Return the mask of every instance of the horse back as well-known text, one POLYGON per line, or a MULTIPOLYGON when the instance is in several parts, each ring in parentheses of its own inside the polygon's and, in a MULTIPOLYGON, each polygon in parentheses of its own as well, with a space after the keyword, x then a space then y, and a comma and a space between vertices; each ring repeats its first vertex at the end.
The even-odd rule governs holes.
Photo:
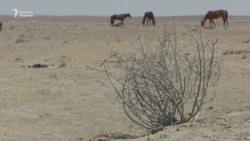
POLYGON ((144 17, 150 19, 154 19, 154 15, 152 11, 147 11, 149 12, 145 12, 144 17))
POLYGON ((228 14, 226 10, 219 10, 211 11, 211 10, 207 12, 206 17, 210 19, 216 19, 222 17, 227 18, 228 14))
POLYGON ((116 16, 115 14, 110 17, 113 18, 117 16, 117 14, 116 16))

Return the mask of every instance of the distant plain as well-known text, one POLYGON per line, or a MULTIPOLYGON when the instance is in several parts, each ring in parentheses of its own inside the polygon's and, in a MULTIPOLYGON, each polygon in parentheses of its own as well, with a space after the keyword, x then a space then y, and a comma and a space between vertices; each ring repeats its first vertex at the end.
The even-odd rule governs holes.
MULTIPOLYGON (((150 140, 163 140, 174 141, 178 140, 207 141, 217 140, 224 141, 245 141, 250 140, 250 38, 250 16, 229 16, 229 28, 224 28, 220 19, 215 20, 217 27, 213 29, 201 28, 200 23, 202 16, 191 16, 175 17, 175 25, 178 42, 178 51, 180 55, 196 51, 192 43, 191 35, 197 36, 201 30, 205 40, 215 40, 219 38, 217 45, 216 56, 222 60, 221 76, 216 86, 216 95, 214 101, 203 106, 199 116, 200 122, 189 123, 182 125, 168 127, 156 134, 152 135, 129 120, 126 116, 121 105, 115 100, 116 96, 111 86, 108 82, 104 74, 91 68, 102 69, 98 66, 105 61, 112 71, 120 70, 110 59, 110 52, 121 56, 132 51, 132 43, 137 38, 137 26, 145 36, 145 40, 151 41, 149 47, 153 48, 159 44, 158 40, 163 34, 164 29, 173 31, 173 17, 156 17, 156 27, 145 27, 141 26, 142 16, 124 20, 124 27, 111 27, 109 17, 65 16, 60 17, 38 16, 29 18, 2 16, 0 18, 4 28, 0 33, 0 128, 0 139, 5 140, 42 141, 60 141, 97 140, 101 138, 112 139, 113 135, 121 136, 125 134, 135 138, 139 141, 150 140), (43 64, 48 66, 44 68, 32 68, 36 64, 43 64)), ((209 20, 205 26, 209 27, 209 20)))

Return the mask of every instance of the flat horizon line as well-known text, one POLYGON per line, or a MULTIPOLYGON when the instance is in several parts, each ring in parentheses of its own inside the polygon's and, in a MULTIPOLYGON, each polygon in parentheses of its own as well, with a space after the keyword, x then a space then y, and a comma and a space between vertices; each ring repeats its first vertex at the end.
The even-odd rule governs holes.
MULTIPOLYGON (((38 16, 39 17, 43 16, 44 17, 109 17, 113 15, 52 15, 40 14, 36 14, 38 15, 34 15, 34 17, 38 16)), ((154 16, 157 17, 186 17, 201 16, 205 16, 203 15, 175 15, 169 16, 171 15, 165 15, 167 16, 161 15, 163 16, 154 16)), ((245 17, 243 16, 247 17, 250 16, 250 15, 228 15, 231 16, 238 16, 245 17)), ((0 16, 14 17, 14 15, 7 15, 3 14, 1 15, 0 13, 0 16)), ((131 16, 134 17, 144 17, 142 16, 131 16)), ((31 18, 33 17, 28 17, 31 18)))

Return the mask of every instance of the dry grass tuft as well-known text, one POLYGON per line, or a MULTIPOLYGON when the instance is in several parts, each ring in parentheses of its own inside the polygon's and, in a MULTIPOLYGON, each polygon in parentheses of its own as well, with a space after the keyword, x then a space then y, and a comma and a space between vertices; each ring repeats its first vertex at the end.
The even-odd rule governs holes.
POLYGON ((242 43, 249 43, 250 41, 250 40, 243 40, 242 43))
POLYGON ((248 50, 241 50, 231 51, 233 50, 229 51, 231 50, 227 50, 225 51, 221 54, 226 55, 239 54, 245 54, 250 53, 250 51, 248 50))

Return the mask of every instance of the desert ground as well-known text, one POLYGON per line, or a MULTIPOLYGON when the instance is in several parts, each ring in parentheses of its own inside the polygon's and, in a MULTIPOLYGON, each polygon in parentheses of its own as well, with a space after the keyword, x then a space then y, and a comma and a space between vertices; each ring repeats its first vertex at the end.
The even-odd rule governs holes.
MULTIPOLYGON (((201 28, 199 23, 203 16, 191 16, 175 17, 175 24, 178 42, 179 55, 196 51, 192 43, 191 35, 197 36, 201 30, 205 40, 215 40, 219 37, 219 41, 216 45, 216 56, 222 60, 220 78, 215 88, 216 92, 215 99, 210 103, 204 105, 200 112, 197 122, 192 122, 180 125, 169 126, 155 134, 151 134, 128 119, 123 110, 122 105, 116 101, 116 95, 104 74, 98 70, 102 62, 106 63, 112 71, 120 70, 110 58, 110 53, 115 53, 119 57, 132 51, 132 43, 137 37, 137 26, 145 36, 145 40, 150 40, 150 47, 157 46, 159 37, 161 37, 164 29, 173 30, 173 17, 156 17, 156 27, 145 27, 141 26, 142 16, 124 20, 124 26, 111 27, 109 17, 67 16, 58 17, 48 16, 21 17, 7 16, 1 16, 0 19, 3 24, 3 28, 0 32, 0 132, 0 140, 5 141, 58 141, 121 140, 125 139, 139 141, 157 141, 161 140, 176 141, 190 140, 195 141, 250 141, 250 28, 250 16, 229 16, 229 28, 224 28, 220 19, 215 20, 217 27, 213 29, 201 28)), ((205 26, 209 26, 208 20, 205 26)))

